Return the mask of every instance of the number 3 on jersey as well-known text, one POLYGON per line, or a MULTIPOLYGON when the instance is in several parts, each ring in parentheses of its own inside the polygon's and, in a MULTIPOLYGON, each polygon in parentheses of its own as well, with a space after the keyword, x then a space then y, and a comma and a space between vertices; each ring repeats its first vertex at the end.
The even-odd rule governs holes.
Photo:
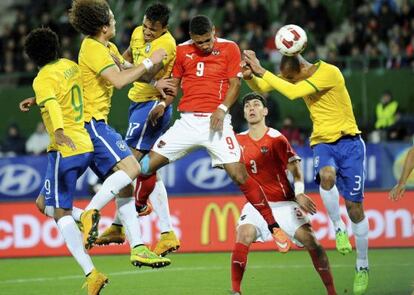
POLYGON ((196 68, 196 76, 201 77, 204 75, 204 62, 198 62, 196 68))
POLYGON ((255 161, 254 160, 250 160, 250 167, 251 171, 253 174, 257 174, 257 166, 255 161))

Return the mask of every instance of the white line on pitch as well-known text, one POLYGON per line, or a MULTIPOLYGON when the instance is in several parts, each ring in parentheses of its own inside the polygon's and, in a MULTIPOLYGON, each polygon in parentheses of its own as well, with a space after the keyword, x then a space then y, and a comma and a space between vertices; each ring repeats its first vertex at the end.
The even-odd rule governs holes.
MULTIPOLYGON (((16 279, 6 280, 0 281, 0 284, 7 284, 41 282, 59 280, 64 280, 81 279, 85 277, 81 275, 66 275, 68 276, 47 277, 43 277, 23 279, 16 279)), ((197 271, 224 270, 229 268, 224 266, 220 267, 216 266, 214 267, 172 267, 164 269, 161 271, 172 272, 193 271, 197 271)), ((250 265, 248 269, 273 269, 300 268, 307 267, 311 266, 310 262, 309 264, 288 264, 266 265, 250 265)), ((116 276, 129 275, 139 275, 144 274, 153 273, 157 270, 149 269, 145 270, 131 271, 126 271, 107 273, 108 277, 116 276)), ((411 267, 414 265, 411 263, 403 263, 401 264, 374 264, 375 267, 395 266, 402 267, 406 266, 411 267)), ((352 267, 354 264, 334 264, 331 268, 343 268, 352 267)))

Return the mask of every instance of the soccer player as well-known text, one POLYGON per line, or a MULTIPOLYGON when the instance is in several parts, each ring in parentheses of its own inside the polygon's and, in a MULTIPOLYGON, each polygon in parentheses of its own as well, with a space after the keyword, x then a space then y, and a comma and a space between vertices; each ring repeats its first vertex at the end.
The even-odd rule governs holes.
MULTIPOLYGON (((115 34, 115 19, 106 1, 102 0, 79 0, 73 2, 69 16, 72 24, 75 28, 86 36, 82 43, 79 55, 79 64, 82 74, 84 97, 84 104, 73 101, 76 110, 85 112, 85 125, 94 146, 94 155, 91 167, 100 178, 106 178, 102 187, 94 197, 82 213, 82 210, 76 210, 75 220, 80 219, 83 225, 85 249, 91 248, 97 236, 97 230, 99 218, 99 210, 105 206, 110 200, 116 196, 117 210, 122 223, 127 228, 126 232, 131 248, 130 260, 132 264, 138 266, 163 267, 170 264, 170 260, 159 256, 149 250, 143 243, 139 224, 136 216, 135 205, 131 183, 139 173, 140 168, 138 163, 119 134, 106 123, 110 107, 113 87, 120 88, 136 80, 146 73, 155 65, 161 62, 165 56, 165 51, 161 49, 152 53, 151 57, 146 59, 139 65, 126 70, 120 71, 116 63, 117 59, 123 61, 115 45, 109 41, 115 34)), ((21 109, 30 106, 32 102, 24 100, 21 104, 21 109)), ((43 201, 40 197, 36 202, 42 211, 43 201)), ((45 214, 49 215, 46 208, 45 214)))
POLYGON ((175 121, 174 125, 165 132, 155 143, 150 153, 142 157, 142 173, 147 175, 152 173, 161 167, 184 156, 192 150, 205 147, 211 156, 213 167, 223 167, 236 184, 237 183, 247 198, 264 217, 275 239, 279 241, 279 251, 286 252, 289 248, 288 238, 276 222, 262 189, 253 178, 249 177, 243 164, 239 162, 240 158, 240 148, 234 134, 228 109, 236 100, 239 92, 240 80, 238 76, 240 72, 240 51, 237 45, 231 41, 215 37, 215 30, 211 21, 208 17, 200 15, 191 19, 189 28, 191 40, 177 46, 177 55, 173 70, 173 81, 176 86, 181 85, 183 96, 180 101, 178 108, 181 113, 181 118, 175 121))
MULTIPOLYGON (((257 93, 249 93, 243 98, 244 116, 248 123, 248 130, 237 135, 237 139, 242 148, 242 159, 250 176, 256 180, 262 187, 271 207, 276 220, 284 232, 294 241, 308 250, 315 268, 319 274, 327 290, 327 294, 336 294, 333 279, 326 252, 316 239, 312 230, 309 219, 306 213, 316 214, 316 207, 312 200, 304 194, 304 185, 300 165, 300 160, 284 136, 277 130, 267 127, 265 123, 265 118, 268 113, 265 99, 257 93), (287 177, 286 170, 290 171, 294 179, 294 191, 292 188, 287 177)), ((251 204, 247 203, 243 208, 238 222, 236 243, 233 250, 231 264, 232 292, 236 294, 241 294, 241 283, 247 263, 247 258, 250 245, 257 241, 262 242, 269 239, 270 235, 265 220, 251 204)))
POLYGON ((363 294, 367 291, 369 274, 368 255, 368 238, 369 224, 364 212, 363 205, 365 172, 364 168, 365 158, 365 145, 362 139, 354 117, 351 101, 342 74, 338 68, 322 61, 312 64, 308 62, 300 55, 292 56, 283 56, 280 64, 281 78, 266 70, 261 66, 253 51, 247 50, 244 54, 243 75, 252 90, 265 92, 276 90, 291 100, 303 97, 310 113, 313 124, 313 132, 310 139, 310 143, 314 153, 315 181, 320 184, 320 194, 337 233, 337 249, 342 253, 351 252, 352 248, 349 243, 344 224, 341 219, 339 211, 339 193, 336 185, 337 181, 344 198, 348 214, 352 222, 352 228, 355 238, 357 255, 356 270, 353 289, 355 294, 363 294))
POLYGON ((73 196, 77 180, 87 168, 93 157, 93 147, 90 137, 84 127, 82 103, 82 83, 80 67, 69 59, 59 58, 58 52, 59 46, 57 34, 48 28, 40 28, 30 32, 25 41, 25 51, 31 60, 39 67, 39 71, 33 82, 33 87, 36 97, 36 102, 40 109, 42 118, 50 137, 50 144, 48 148, 48 163, 44 186, 39 195, 45 196, 45 204, 54 208, 53 216, 69 250, 83 270, 86 276, 86 284, 89 294, 98 294, 109 280, 105 275, 96 270, 89 255, 84 250, 82 235, 72 216, 73 196))
POLYGON ((411 147, 407 154, 406 158, 404 162, 402 173, 398 182, 390 192, 389 197, 391 200, 396 201, 402 198, 403 198, 405 191, 405 186, 408 179, 411 173, 414 168, 414 147, 411 147))
POLYGON ((141 235, 139 222, 136 216, 135 204, 131 182, 139 175, 140 167, 138 163, 119 134, 106 123, 111 103, 111 99, 114 87, 120 88, 138 79, 146 72, 152 69, 155 63, 160 63, 165 56, 165 51, 161 50, 153 53, 154 61, 147 57, 139 66, 120 71, 112 56, 124 62, 115 44, 108 41, 115 36, 115 21, 113 13, 105 0, 74 0, 69 15, 70 22, 76 30, 86 36, 82 41, 78 61, 82 72, 85 101, 85 125, 91 137, 95 150, 94 170, 102 177, 106 176, 113 171, 120 174, 117 182, 123 184, 123 189, 119 191, 110 191, 108 195, 95 196, 84 210, 101 208, 116 195, 117 211, 122 223, 126 228, 126 234, 131 247, 131 263, 138 266, 144 265, 154 267, 162 267, 170 264, 169 259, 161 258, 152 252, 145 246, 141 235))
MULTIPOLYGON (((148 153, 154 143, 167 128, 172 114, 172 105, 166 105, 165 99, 172 99, 163 96, 163 88, 155 88, 163 85, 161 78, 170 76, 176 55, 176 42, 168 30, 169 8, 164 4, 156 3, 146 9, 142 25, 137 27, 132 33, 130 45, 123 55, 126 61, 138 66, 144 59, 149 57, 155 50, 162 48, 167 51, 167 56, 164 60, 138 80, 134 82, 128 96, 131 101, 129 112, 129 127, 126 134, 125 140, 137 160, 141 159, 143 155, 148 153)), ((167 192, 160 176, 154 173, 148 177, 142 176, 138 177, 135 190, 136 208, 140 215, 148 215, 152 210, 147 201, 149 195, 153 207, 159 218, 161 237, 153 251, 158 255, 162 256, 179 248, 180 244, 172 228, 168 203, 167 192)), ((125 238, 120 219, 116 215, 113 224, 97 239, 96 244, 122 243, 125 238)))

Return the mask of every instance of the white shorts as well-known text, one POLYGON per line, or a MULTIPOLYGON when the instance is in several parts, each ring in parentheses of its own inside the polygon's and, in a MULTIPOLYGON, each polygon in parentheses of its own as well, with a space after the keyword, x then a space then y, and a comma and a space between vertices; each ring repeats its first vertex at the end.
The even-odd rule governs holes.
MULTIPOLYGON (((307 214, 303 213, 296 202, 290 201, 282 201, 280 202, 269 202, 269 204, 272 209, 273 216, 280 227, 289 237, 294 243, 301 247, 304 245, 293 238, 298 228, 305 224, 310 224, 310 220, 307 214)), ((273 239, 266 222, 262 216, 250 203, 246 203, 242 210, 237 227, 244 224, 250 224, 256 227, 256 242, 260 242, 269 241, 273 239)))
POLYGON ((222 132, 213 132, 210 128, 210 113, 181 113, 181 118, 176 121, 155 143, 152 149, 155 152, 167 158, 172 162, 181 158, 192 151, 201 148, 206 148, 212 160, 212 166, 218 166, 229 163, 239 162, 241 154, 239 145, 231 124, 231 117, 228 113, 224 119, 222 132))

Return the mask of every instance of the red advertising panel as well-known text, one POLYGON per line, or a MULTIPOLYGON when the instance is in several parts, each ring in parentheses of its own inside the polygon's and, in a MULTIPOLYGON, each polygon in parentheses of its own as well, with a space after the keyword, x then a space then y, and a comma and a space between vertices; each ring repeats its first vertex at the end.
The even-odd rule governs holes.
MULTIPOLYGON (((228 251, 232 249, 235 237, 235 226, 245 199, 237 194, 232 196, 201 196, 170 198, 170 206, 173 226, 182 243, 181 252, 210 251, 228 251)), ((33 203, 0 203, 0 257, 48 256, 69 254, 53 220, 40 214, 33 203)), ((365 207, 370 224, 370 247, 414 247, 414 242, 414 192, 407 192, 405 198, 397 203, 389 201, 387 192, 371 192, 366 194, 365 207)), ((334 233, 319 196, 313 193, 312 198, 317 202, 319 212, 312 217, 312 224, 317 237, 326 248, 335 248, 334 233)), ((147 244, 153 245, 159 236, 158 221, 156 215, 152 214, 140 219, 143 238, 147 244)), ((128 244, 103 247, 96 247, 91 250, 91 254, 129 253, 128 244)), ((100 225, 100 231, 110 225, 114 212, 114 204, 110 204, 103 210, 100 225)), ((271 242, 255 244, 254 249, 261 249, 274 250, 275 246, 271 242)), ((352 232, 349 220, 346 215, 346 208, 342 205, 341 210, 351 236, 352 232)), ((88 201, 80 201, 75 204, 80 207, 84 207, 88 201)))

